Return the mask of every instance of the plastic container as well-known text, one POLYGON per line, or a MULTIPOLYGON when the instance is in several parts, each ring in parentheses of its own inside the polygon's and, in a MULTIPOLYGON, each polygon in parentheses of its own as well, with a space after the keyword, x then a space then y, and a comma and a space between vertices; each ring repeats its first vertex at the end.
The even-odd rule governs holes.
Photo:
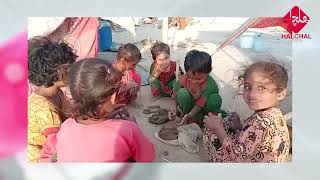
POLYGON ((112 44, 112 30, 110 24, 108 22, 104 21, 105 22, 100 22, 99 30, 98 32, 99 38, 98 36, 99 42, 99 52, 105 52, 109 50, 112 44))
POLYGON ((265 51, 264 47, 265 48, 264 46, 263 39, 261 36, 261 34, 257 36, 254 41, 254 51, 259 52, 263 52, 265 51))
POLYGON ((247 49, 252 48, 254 44, 255 34, 253 33, 245 33, 241 35, 240 40, 240 47, 243 48, 247 49))

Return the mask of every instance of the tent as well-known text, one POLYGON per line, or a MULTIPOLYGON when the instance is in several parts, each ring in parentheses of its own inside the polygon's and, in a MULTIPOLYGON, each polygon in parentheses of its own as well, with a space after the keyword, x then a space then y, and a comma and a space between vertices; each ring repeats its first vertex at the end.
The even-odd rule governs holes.
POLYGON ((245 22, 237 29, 231 34, 229 38, 226 39, 223 43, 218 46, 216 50, 212 55, 212 56, 220 50, 231 43, 249 28, 263 28, 276 26, 280 26, 284 28, 285 29, 287 29, 289 25, 289 22, 285 21, 284 18, 278 17, 252 17, 254 18, 250 18, 245 22))

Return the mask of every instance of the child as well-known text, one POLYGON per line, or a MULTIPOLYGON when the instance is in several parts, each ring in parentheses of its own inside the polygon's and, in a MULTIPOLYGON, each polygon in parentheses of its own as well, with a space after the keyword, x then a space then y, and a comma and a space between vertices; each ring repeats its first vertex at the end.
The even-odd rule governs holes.
POLYGON ((287 162, 289 156, 290 142, 288 130, 284 117, 278 107, 279 103, 286 97, 288 76, 286 70, 281 66, 277 64, 268 62, 258 62, 248 67, 245 72, 240 78, 244 86, 243 97, 251 110, 255 111, 254 114, 247 119, 242 124, 236 113, 231 114, 229 127, 239 135, 232 136, 229 132, 227 134, 228 126, 222 124, 222 119, 209 113, 205 120, 206 127, 203 136, 205 147, 208 149, 209 161, 216 162, 258 162, 262 163, 269 162, 287 162))
MULTIPOLYGON (((180 80, 174 83, 174 90, 173 94, 176 98, 177 107, 176 120, 179 124, 196 122, 203 128, 203 121, 204 115, 210 112, 222 112, 220 109, 222 100, 219 94, 219 91, 217 83, 214 80, 209 74, 212 69, 211 65, 212 61, 211 57, 208 53, 196 50, 192 50, 186 54, 184 65, 186 74, 182 76, 180 80)), ((172 113, 170 118, 172 121, 172 113)))
POLYGON ((135 67, 141 59, 141 54, 139 49, 133 44, 128 43, 123 45, 119 48, 117 53, 116 60, 113 65, 116 69, 120 71, 123 75, 121 82, 121 86, 116 100, 117 104, 123 104, 127 105, 128 104, 137 98, 137 94, 140 89, 141 83, 141 79, 140 75, 136 72, 135 67))
MULTIPOLYGON (((38 36, 35 37, 28 40, 28 53, 29 55, 31 51, 38 46, 43 45, 41 44, 47 43, 51 40, 47 39, 49 38, 38 36)), ((33 91, 37 89, 37 88, 33 83, 32 85, 29 81, 28 84, 28 96, 30 96, 33 91)))
POLYGON ((137 125, 128 114, 120 112, 122 119, 115 119, 113 113, 116 98, 122 76, 120 72, 113 68, 111 63, 105 61, 100 59, 85 59, 75 62, 69 72, 70 89, 74 102, 73 117, 66 120, 62 125, 60 130, 55 137, 53 135, 46 145, 43 152, 44 158, 48 157, 47 155, 53 154, 53 151, 56 147, 57 162, 127 162, 131 161, 142 162, 151 162, 154 158, 154 147, 143 134, 137 125))
MULTIPOLYGON (((64 119, 64 115, 62 110, 67 102, 64 98, 64 96, 60 88, 67 86, 66 75, 69 66, 75 61, 77 56, 73 52, 72 48, 64 43, 56 43, 48 41, 44 41, 36 45, 29 43, 33 47, 28 49, 28 76, 29 82, 37 86, 36 90, 32 92, 28 98, 28 145, 27 149, 28 158, 28 162, 38 162, 40 157, 41 150, 43 145, 47 140, 47 136, 58 131, 61 123, 64 119)), ((29 42, 33 42, 35 40, 29 40, 29 42)))
MULTIPOLYGON (((172 93, 173 85, 174 80, 176 79, 175 75, 176 71, 176 62, 170 60, 170 47, 166 44, 161 42, 157 42, 151 47, 151 51, 152 57, 154 61, 151 66, 150 69, 150 73, 149 82, 151 89, 153 97, 170 97, 172 93)), ((182 74, 182 70, 180 68, 180 75, 182 74)))

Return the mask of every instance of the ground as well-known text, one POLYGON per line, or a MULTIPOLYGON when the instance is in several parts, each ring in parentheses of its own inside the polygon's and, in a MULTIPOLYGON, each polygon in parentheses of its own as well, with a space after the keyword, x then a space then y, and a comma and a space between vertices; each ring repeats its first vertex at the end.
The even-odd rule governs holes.
MULTIPOLYGON (((236 111, 243 119, 247 117, 252 113, 249 109, 240 95, 238 86, 235 80, 245 67, 253 62, 260 61, 271 61, 280 63, 287 69, 289 77, 288 87, 289 89, 289 95, 280 107, 283 113, 292 112, 292 97, 291 93, 292 87, 292 75, 291 71, 292 49, 292 44, 291 40, 281 39, 281 34, 286 31, 279 27, 271 27, 273 28, 253 29, 248 29, 247 31, 261 36, 263 48, 259 50, 254 48, 246 49, 240 47, 239 37, 232 43, 213 55, 213 70, 210 75, 217 81, 223 101, 222 108, 228 111, 236 111)), ((221 43, 230 36, 230 34, 244 22, 247 18, 198 18, 194 20, 193 25, 187 26, 185 30, 178 30, 175 28, 170 28, 168 32, 168 43, 171 47, 171 58, 174 60, 179 60, 182 67, 185 55, 189 50, 194 49, 202 50, 212 54, 221 43)), ((189 153, 178 146, 167 145, 158 141, 154 137, 154 133, 158 131, 161 127, 148 123, 147 116, 142 113, 143 109, 151 105, 159 105, 163 108, 169 108, 172 101, 170 98, 163 98, 157 101, 152 101, 151 94, 149 86, 143 86, 136 102, 143 106, 137 109, 129 105, 129 111, 135 115, 139 125, 151 142, 155 144, 156 150, 156 162, 166 162, 158 156, 161 155, 171 162, 207 162, 201 140, 197 140, 200 147, 200 152, 195 154, 189 153), (166 151, 170 153, 166 156, 162 154, 166 151)), ((151 24, 152 25, 143 25, 135 28, 135 38, 130 31, 113 32, 113 41, 120 43, 135 43, 140 49, 142 53, 142 59, 137 69, 143 77, 145 83, 152 60, 150 52, 150 45, 153 40, 158 40, 162 41, 162 34, 163 30, 151 24)), ((100 53, 100 57, 111 60, 115 58, 115 53, 108 52, 106 53, 100 53)))

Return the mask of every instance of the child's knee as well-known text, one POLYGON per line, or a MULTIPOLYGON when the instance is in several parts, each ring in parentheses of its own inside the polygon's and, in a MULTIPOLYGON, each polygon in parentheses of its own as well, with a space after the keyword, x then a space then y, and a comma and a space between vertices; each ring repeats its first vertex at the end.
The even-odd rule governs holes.
POLYGON ((191 98, 192 97, 188 90, 185 88, 180 88, 177 92, 177 99, 182 99, 191 98))
POLYGON ((160 82, 158 79, 156 79, 152 81, 149 80, 149 81, 150 86, 157 87, 155 88, 160 88, 161 87, 160 82))
POLYGON ((207 102, 207 104, 206 104, 209 110, 210 111, 215 112, 219 112, 221 107, 222 102, 222 98, 221 97, 218 93, 214 93, 214 94, 209 95, 207 102))

